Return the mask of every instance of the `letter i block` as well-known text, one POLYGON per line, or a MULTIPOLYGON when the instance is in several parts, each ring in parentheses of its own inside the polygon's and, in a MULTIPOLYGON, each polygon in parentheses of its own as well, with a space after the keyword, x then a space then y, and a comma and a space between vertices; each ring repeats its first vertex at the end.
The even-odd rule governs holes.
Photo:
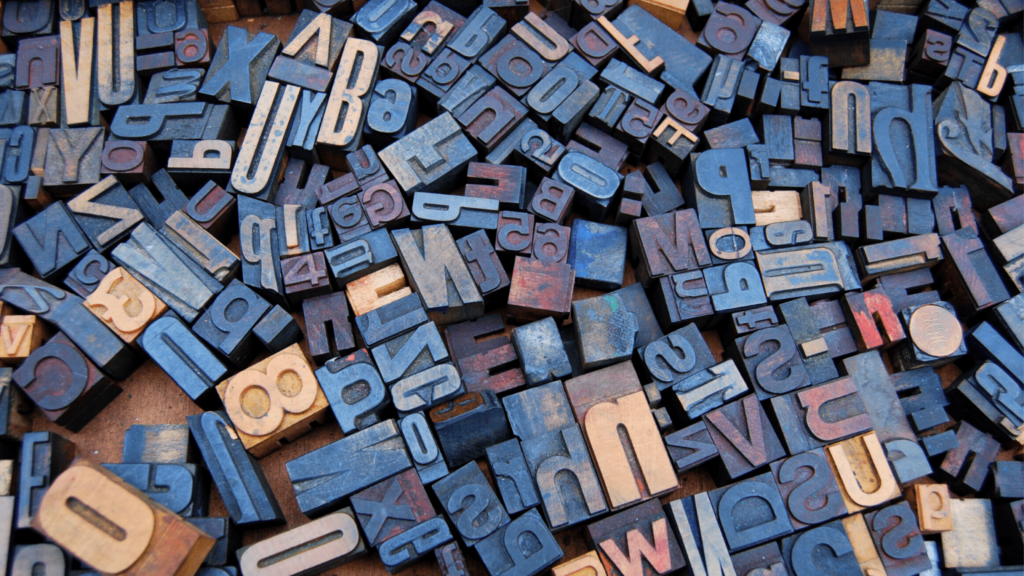
POLYGON ((325 422, 330 412, 328 401, 321 389, 310 365, 299 347, 295 344, 241 372, 217 386, 218 393, 243 445, 250 453, 259 458, 278 450, 284 441, 293 441, 309 432, 312 426, 325 422))

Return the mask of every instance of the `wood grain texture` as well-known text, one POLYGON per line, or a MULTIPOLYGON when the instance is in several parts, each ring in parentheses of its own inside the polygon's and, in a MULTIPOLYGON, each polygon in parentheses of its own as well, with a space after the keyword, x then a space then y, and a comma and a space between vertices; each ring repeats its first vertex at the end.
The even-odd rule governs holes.
MULTIPOLYGON (((80 454, 94 463, 120 463, 124 433, 133 424, 184 424, 186 416, 203 412, 154 362, 148 360, 120 383, 125 390, 80 433, 72 433, 50 421, 37 409, 33 415, 33 430, 56 432, 76 443, 80 454)), ((310 522, 299 512, 285 467, 286 462, 341 438, 341 430, 334 424, 320 427, 276 452, 259 460, 270 486, 281 504, 287 525, 243 531, 243 544, 248 545, 310 522)), ((299 14, 244 19, 237 23, 209 23, 210 38, 218 46, 227 24, 244 27, 251 32, 261 31, 274 34, 283 42, 287 41, 299 14)), ((665 502, 712 489, 716 486, 705 469, 697 469, 680 475, 680 488, 660 499, 665 502)), ((374 553, 328 572, 332 576, 386 576, 386 570, 374 553)), ((554 534, 567 559, 579 557, 589 551, 583 536, 584 527, 575 527, 554 534)), ((432 576, 442 574, 431 558, 411 566, 402 576, 432 576)), ((717 332, 710 331, 703 334, 717 362, 723 362, 723 349, 717 332)), ((210 516, 223 516, 228 513, 218 492, 211 490, 210 516)), ((960 371, 955 365, 948 365, 937 370, 945 387, 949 387, 960 371)), ((474 555, 466 553, 466 564, 471 573, 486 573, 482 564, 474 555)), ((574 300, 597 296, 601 291, 577 287, 573 295, 574 300)), ((623 286, 635 283, 633 268, 627 262, 623 286)), ((697 39, 684 18, 680 32, 693 42, 697 39)), ((227 246, 238 256, 238 239, 236 235, 227 246)), ((1002 451, 999 460, 1010 460, 1012 451, 1002 451)), ((293 315, 304 331, 302 312, 293 315)), ((298 344, 308 357, 307 344, 304 340, 298 344)), ((540 11, 540 5, 531 1, 533 11, 540 11)), ((513 326, 506 325, 505 335, 509 335, 513 326)), ((427 118, 421 116, 420 124, 427 118)))

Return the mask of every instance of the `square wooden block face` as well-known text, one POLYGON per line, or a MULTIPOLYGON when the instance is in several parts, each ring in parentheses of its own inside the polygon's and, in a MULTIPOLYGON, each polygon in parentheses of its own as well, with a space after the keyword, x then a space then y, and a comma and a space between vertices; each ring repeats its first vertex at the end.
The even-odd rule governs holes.
POLYGON ((312 426, 324 422, 330 413, 328 400, 321 389, 309 363, 298 345, 294 344, 228 379, 217 386, 217 390, 245 448, 258 459, 280 449, 282 440, 293 441, 309 432, 312 426))
POLYGON ((17 364, 24 360, 36 349, 41 346, 44 339, 49 337, 49 329, 33 315, 5 315, 0 326, 0 361, 17 364))
POLYGON ((147 326, 166 312, 168 306, 123 268, 119 267, 110 271, 103 279, 92 294, 85 299, 84 305, 107 326, 127 343, 133 344, 147 326))

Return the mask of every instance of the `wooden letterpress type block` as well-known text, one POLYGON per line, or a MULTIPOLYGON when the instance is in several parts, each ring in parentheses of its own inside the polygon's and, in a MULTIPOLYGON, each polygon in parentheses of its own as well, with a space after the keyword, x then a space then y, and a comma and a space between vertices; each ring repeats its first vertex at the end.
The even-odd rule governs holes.
POLYGON ((261 93, 253 111, 251 120, 232 170, 228 191, 246 195, 257 199, 270 201, 274 199, 282 167, 285 131, 277 128, 290 124, 300 91, 297 86, 286 86, 281 91, 281 84, 271 81, 263 83, 261 93))
POLYGON ((1016 368, 1022 360, 1022 355, 1020 351, 1012 346, 1005 338, 998 334, 990 323, 984 321, 969 331, 968 336, 970 348, 977 354, 990 361, 1002 367, 1008 374, 1016 374, 1016 368))
POLYGON ((927 367, 896 373, 892 378, 893 384, 900 396, 901 404, 908 418, 913 421, 914 428, 921 432, 945 423, 949 421, 949 417, 944 409, 949 403, 942 389, 941 381, 935 371, 927 367))
POLYGON ((703 570, 707 573, 713 573, 716 569, 725 573, 748 574, 738 569, 733 573, 733 562, 730 558, 722 532, 718 524, 708 493, 699 493, 694 496, 672 501, 665 506, 665 510, 671 523, 680 537, 684 551, 691 566, 691 571, 703 570))
POLYGON ((465 573, 466 567, 466 561, 460 548, 457 542, 450 542, 439 547, 434 550, 437 562, 443 576, 458 576, 465 573))
POLYGON ((620 363, 565 382, 568 396, 593 454, 612 510, 674 490, 678 484, 671 464, 644 394, 641 390, 635 373, 629 363, 620 363), (630 457, 623 448, 623 440, 616 431, 623 429, 633 446, 646 446, 630 457), (639 482, 634 469, 644 477, 644 483, 639 482))
POLYGON ((42 345, 44 339, 49 339, 50 333, 46 326, 40 322, 36 316, 7 314, 3 317, 3 321, 0 325, 0 359, 9 363, 18 364, 25 360, 37 349, 42 345))
POLYGON ((770 471, 738 483, 709 492, 709 497, 715 509, 730 551, 737 552, 792 533, 793 529, 776 483, 770 471))
POLYGON ((843 81, 835 84, 831 90, 831 107, 829 121, 826 125, 825 151, 830 158, 867 157, 872 151, 871 118, 871 96, 867 88, 855 82, 843 81))
MULTIPOLYGON (((522 366, 522 371, 528 385, 533 386, 552 380, 558 380, 572 374, 569 359, 559 337, 556 325, 552 319, 547 318, 512 329, 512 341, 522 366)), ((515 431, 515 424, 513 420, 513 428, 515 431)))
POLYGON ((215 540, 162 505, 149 500, 144 493, 123 481, 113 473, 95 464, 80 459, 54 480, 39 508, 39 514, 33 521, 33 527, 89 565, 106 573, 127 575, 146 574, 174 574, 180 571, 196 571, 214 545, 215 540), (98 512, 96 516, 79 516, 68 502, 79 502, 98 512), (112 526, 125 535, 123 540, 113 539, 104 529, 112 526), (94 542, 109 538, 118 544, 109 543, 101 553, 94 542), (152 520, 139 524, 139 517, 152 520))
POLYGON ((262 470, 251 455, 246 452, 236 432, 229 423, 227 414, 223 412, 206 412, 202 414, 187 417, 190 430, 232 519, 239 526, 257 526, 283 523, 283 516, 277 501, 267 483, 262 470))
POLYGON ((252 330, 263 315, 269 310, 270 306, 265 300, 247 286, 233 279, 196 322, 193 328, 196 334, 202 338, 237 366, 247 364, 255 354, 252 344, 252 330))
POLYGON ((571 212, 572 201, 576 191, 571 185, 546 178, 543 178, 527 210, 546 222, 561 224, 564 220, 567 214, 571 212))
POLYGON ((234 114, 229 106, 194 102, 154 105, 121 105, 110 124, 111 135, 121 140, 143 140, 157 143, 162 146, 173 140, 233 140, 238 133, 234 114))
POLYGON ((491 314, 474 321, 469 321, 449 326, 445 329, 444 339, 455 363, 460 366, 464 375, 466 371, 462 366, 464 362, 475 356, 499 349, 509 344, 509 339, 503 335, 505 326, 499 314, 491 314))
POLYGON ((436 513, 415 470, 410 469, 352 495, 351 499, 352 507, 367 536, 368 543, 373 547, 414 528, 417 525, 435 517, 436 513))
POLYGON ((782 498, 786 502, 790 520, 796 530, 830 521, 846 514, 847 510, 823 449, 818 448, 771 464, 772 474, 776 481, 782 498))
POLYGON ((328 206, 328 213, 336 231, 340 244, 346 244, 370 232, 371 227, 365 212, 356 196, 348 196, 339 199, 328 206))
POLYGON ((748 118, 742 119, 706 131, 704 136, 708 143, 710 148, 742 148, 759 143, 759 138, 748 118))
POLYGON ((712 264, 723 264, 734 261, 753 261, 753 255, 752 251, 754 246, 746 227, 728 227, 715 230, 705 230, 704 234, 712 257, 712 264))
POLYGON ((519 127, 502 142, 494 152, 487 156, 488 162, 505 162, 510 153, 527 163, 528 174, 535 179, 543 179, 551 176, 556 166, 566 151, 565 147, 545 131, 537 127, 533 120, 528 118, 521 123, 519 127), (496 156, 500 150, 502 155, 496 156))
POLYGON ((616 289, 621 287, 625 264, 627 243, 627 229, 584 220, 576 219, 573 223, 568 252, 567 263, 574 268, 576 280, 581 286, 602 289, 616 289))
POLYGON ((572 306, 573 323, 580 346, 580 362, 586 371, 629 359, 633 353, 636 333, 638 329, 636 315, 628 310, 620 296, 616 294, 607 294, 574 302, 572 306))
POLYGON ((838 377, 838 373, 832 359, 827 339, 821 334, 812 310, 805 299, 798 299, 780 305, 779 309, 787 326, 797 345, 811 384, 818 384, 838 377))
POLYGON ((296 110, 293 117, 293 121, 289 130, 286 141, 288 153, 290 158, 316 163, 319 163, 319 154, 316 147, 316 140, 321 122, 326 109, 327 93, 302 90, 299 96, 296 110))
POLYGON ((460 232, 466 230, 480 229, 491 231, 496 230, 499 207, 498 200, 441 194, 420 191, 413 194, 412 207, 412 222, 417 224, 428 223, 443 223, 460 232))
POLYGON ((421 481, 427 484, 432 483, 448 475, 448 469, 436 439, 428 424, 423 412, 416 412, 400 419, 399 424, 404 440, 421 481))
POLYGON ((595 67, 603 67, 611 58, 615 56, 619 48, 617 41, 597 22, 591 22, 583 26, 576 35, 569 39, 570 43, 585 60, 595 67))
POLYGON ((510 522, 509 516, 486 480, 476 463, 471 461, 432 486, 449 520, 454 524, 459 535, 467 546, 474 547, 483 539, 510 522), (473 499, 470 506, 466 506, 466 501, 471 495, 473 499))
POLYGON ((516 257, 511 282, 509 298, 509 311, 510 322, 528 322, 549 316, 560 320, 569 314, 575 274, 571 266, 557 262, 545 262, 532 258, 516 257), (546 288, 538 293, 537 288, 542 285, 546 288))
POLYGON ((202 69, 174 69, 156 73, 151 78, 142 104, 163 104, 168 103, 191 102, 195 101, 205 73, 202 69))
POLYGON ((122 480, 172 512, 182 516, 202 516, 207 514, 209 503, 209 482, 205 475, 206 471, 194 464, 140 463, 123 463, 121 464, 103 464, 104 468, 115 474, 122 480))
POLYGON ((216 403, 213 387, 227 375, 227 369, 222 363, 174 313, 168 313, 150 324, 139 341, 142 348, 194 402, 203 406, 209 406, 216 403))
POLYGON ((837 479, 842 497, 847 509, 852 513, 890 501, 900 495, 897 481, 890 468, 875 432, 870 432, 826 447, 830 464, 837 479))
POLYGON ((790 453, 796 454, 806 450, 823 447, 828 443, 838 441, 853 435, 869 431, 871 424, 862 400, 850 378, 844 377, 816 387, 772 399, 771 404, 773 416, 783 433, 783 438, 790 453))
POLYGON ((53 480, 70 465, 76 454, 75 444, 52 432, 28 432, 23 435, 17 494, 17 508, 14 518, 14 528, 19 530, 28 529, 38 513, 41 503, 53 480))
POLYGON ((754 396, 747 396, 742 399, 729 404, 703 415, 703 420, 712 440, 718 449, 725 469, 730 479, 736 479, 784 456, 785 452, 765 413, 754 396))
POLYGON ((316 572, 328 571, 366 555, 366 546, 359 532, 359 526, 351 507, 346 507, 323 517, 238 550, 237 555, 241 569, 250 572, 266 570, 299 573, 305 570, 316 572), (323 543, 325 539, 330 539, 329 547, 323 543))
POLYGON ((536 481, 548 525, 556 530, 580 523, 605 512, 608 508, 580 430, 579 426, 571 424, 565 427, 523 440, 523 449, 532 479, 536 481))
POLYGON ((519 103, 504 90, 496 87, 479 99, 459 117, 459 122, 473 139, 478 146, 489 152, 518 124, 527 113, 526 107, 519 103))
POLYGON ((671 458, 678 473, 686 472, 717 457, 719 452, 702 420, 688 427, 665 436, 664 440, 671 458))
POLYGON ((606 572, 596 551, 590 551, 583 555, 553 567, 551 570, 553 576, 580 576, 584 575, 593 576, 606 576, 606 572))
POLYGON ((714 357, 696 326, 689 325, 639 348, 639 356, 642 361, 643 373, 649 374, 660 390, 664 391, 679 382, 701 371, 712 367, 715 363, 714 357))
POLYGON ((756 331, 751 334, 738 337, 730 348, 730 352, 743 368, 745 376, 750 383, 759 400, 766 400, 772 396, 786 393, 810 385, 810 378, 797 351, 795 342, 787 326, 777 326, 756 331))
POLYGON ((234 218, 236 200, 234 196, 225 192, 221 187, 213 182, 209 182, 193 195, 184 208, 185 214, 197 224, 215 236, 222 237, 226 230, 228 222, 234 218))
POLYGON ((404 378, 394 383, 391 387, 391 392, 396 409, 400 415, 405 415, 417 410, 424 410, 460 395, 465 392, 458 370, 451 364, 445 363, 431 366, 410 376, 404 378))
POLYGON ((1018 348, 1024 349, 1024 296, 1019 295, 994 308, 994 317, 997 324, 1002 328, 1005 335, 1008 335, 1018 348))
POLYGON ((506 23, 503 17, 487 6, 478 6, 472 12, 463 26, 456 31, 448 42, 448 48, 470 61, 474 61, 492 47, 496 41, 506 33, 506 23))
POLYGON ((15 545, 11 551, 5 548, 2 554, 5 559, 11 558, 9 573, 18 575, 29 574, 36 570, 46 573, 64 574, 69 561, 64 550, 54 544, 44 543, 43 544, 15 545))
POLYGON ((365 139, 375 146, 382 148, 403 137, 415 127, 417 116, 416 95, 408 83, 398 79, 388 79, 377 82, 368 110, 364 130, 365 139))
POLYGON ((624 163, 628 152, 627 146, 613 137, 584 122, 575 133, 574 138, 567 146, 568 151, 586 154, 602 164, 615 170, 619 170, 624 163))
POLYGON ((343 357, 339 356, 327 362, 325 366, 319 369, 315 373, 339 424, 345 434, 349 434, 376 424, 381 421, 382 412, 386 407, 387 390, 365 349, 361 349, 343 357))
POLYGON ((659 312, 658 319, 664 329, 668 330, 679 328, 687 321, 696 320, 700 323, 702 318, 712 315, 714 312, 703 274, 700 269, 660 278, 654 289, 654 304, 659 312))
MULTIPOLYGON (((302 10, 287 42, 282 49, 282 55, 329 70, 336 68, 344 43, 351 33, 351 24, 334 17, 327 11, 321 10, 320 14, 310 10, 302 10), (311 42, 315 37, 316 43, 311 42)), ((333 16, 339 16, 336 12, 333 16)))
POLYGON ((488 465, 494 478, 506 509, 512 515, 540 505, 540 498, 535 487, 533 477, 527 468, 527 464, 518 440, 514 438, 487 448, 486 452, 488 465))
POLYGON ((372 1, 365 4, 355 14, 351 20, 355 25, 360 36, 368 38, 378 45, 390 45, 395 41, 412 19, 417 8, 414 2, 389 3, 376 1, 372 1))
POLYGON ((409 331, 427 322, 427 317, 421 301, 418 295, 410 294, 364 314, 356 316, 355 321, 365 344, 370 347, 382 342, 409 331))
POLYGON ((919 197, 932 197, 937 191, 934 148, 932 140, 927 137, 932 116, 931 90, 928 86, 916 85, 905 87, 873 82, 869 87, 871 104, 874 141, 870 171, 864 170, 870 188, 877 191, 892 191, 897 194, 919 197), (897 118, 910 125, 910 131, 893 136, 889 128, 897 118), (913 155, 905 154, 908 149, 913 149, 913 155))
POLYGON ((613 292, 621 297, 626 307, 636 315, 639 328, 635 340, 635 348, 639 348, 661 338, 664 334, 659 325, 652 307, 641 285, 637 284, 621 288, 613 292))
POLYGON ((498 200, 503 210, 522 210, 525 204, 526 169, 520 166, 493 165, 485 163, 471 162, 468 167, 467 174, 466 196, 471 197, 498 200))
POLYGON ((885 443, 897 439, 916 441, 916 437, 913 432, 902 408, 897 406, 899 399, 892 385, 878 351, 869 351, 844 360, 844 370, 853 380, 870 418, 872 426, 881 442, 885 443))
POLYGON ((371 96, 371 90, 377 78, 377 66, 381 57, 379 48, 371 42, 353 38, 346 42, 338 67, 337 76, 331 91, 316 140, 316 149, 321 160, 331 167, 341 167, 345 153, 353 152, 361 146, 363 127, 371 96), (359 102, 349 106, 343 106, 343 102, 359 102))
POLYGON ((274 300, 282 300, 283 284, 281 273, 279 244, 281 244, 280 236, 284 231, 278 227, 277 211, 273 205, 245 196, 239 196, 238 201, 238 211, 240 235, 240 250, 242 258, 242 274, 244 282, 274 300))
POLYGON ((795 151, 793 139, 792 117, 784 115, 765 114, 761 117, 761 121, 758 126, 760 135, 768 149, 768 159, 774 163, 789 166, 795 158, 795 151))
POLYGON ((148 181, 155 168, 156 161, 148 142, 143 142, 108 140, 104 145, 101 161, 100 175, 107 175, 111 174, 119 176, 121 181, 130 184, 136 184, 148 181))
MULTIPOLYGON (((737 575, 753 576, 761 574, 788 574, 778 543, 773 541, 726 557, 730 559, 737 575)), ((867 544, 874 548, 865 530, 864 536, 867 540, 867 544)))
POLYGON ((222 289, 220 282, 201 268, 197 263, 178 250, 148 225, 144 223, 135 228, 129 238, 113 250, 112 258, 151 291, 155 296, 188 321, 193 321, 214 295, 222 289))
POLYGON ((401 140, 384 149, 380 154, 381 159, 407 195, 418 191, 439 192, 451 190, 457 179, 461 169, 476 158, 476 152, 466 137, 459 132, 458 125, 450 114, 446 113, 420 127, 401 140), (420 164, 431 167, 427 169, 417 168, 420 164))
POLYGON ((37 141, 36 130, 28 126, 17 126, 12 129, 10 137, 6 141, 5 150, 6 157, 2 177, 2 181, 6 184, 24 184, 30 175, 33 152, 37 141))
MULTIPOLYGON (((410 295, 412 291, 407 285, 406 278, 398 264, 392 264, 346 284, 346 292, 354 314, 360 316, 382 306, 410 295)), ((338 268, 348 263, 337 263, 336 259, 346 257, 351 253, 359 253, 356 259, 375 254, 367 240, 361 239, 349 245, 341 246, 334 255, 328 254, 331 259, 331 266, 337 278, 342 271, 338 268)))
POLYGON ((773 305, 768 305, 762 307, 735 313, 731 317, 731 323, 727 327, 728 335, 737 336, 741 336, 762 329, 774 327, 779 325, 779 320, 773 305))
POLYGON ((324 422, 329 405, 308 363, 297 345, 293 345, 230 378, 217 386, 217 390, 245 448, 255 456, 261 457, 280 449, 283 440, 292 441, 308 433, 312 426, 324 422), (268 402, 267 412, 273 420, 254 419, 250 414, 259 413, 259 402, 268 402), (292 396, 286 396, 279 390, 282 384, 299 390, 292 396))
POLYGON ((753 263, 747 262, 736 262, 729 264, 704 269, 704 276, 715 312, 722 314, 766 304, 765 289, 753 263))
POLYGON ((384 380, 388 384, 407 377, 448 359, 448 353, 434 323, 431 322, 420 326, 411 332, 397 336, 372 349, 371 352, 384 380))
POLYGON ((393 235, 402 263, 410 282, 423 299, 429 315, 437 322, 445 324, 479 317, 483 312, 483 299, 446 226, 442 225, 431 225, 419 230, 396 230, 393 235), (456 301, 450 301, 450 295, 455 295, 456 301))
POLYGON ((648 502, 629 510, 623 511, 588 526, 586 538, 596 548, 607 574, 621 575, 626 574, 666 574, 685 566, 685 561, 679 543, 669 525, 668 518, 658 502, 648 502))
POLYGON ((938 477, 952 481, 949 487, 958 494, 965 494, 981 490, 988 476, 990 464, 994 461, 1000 445, 993 437, 979 430, 967 422, 963 421, 957 426, 956 433, 959 446, 947 452, 937 471, 938 477))
POLYGON ((475 547, 490 574, 538 574, 544 572, 553 564, 562 559, 564 553, 537 511, 531 510, 506 525, 500 527, 481 541, 475 547), (527 547, 533 553, 526 557, 527 547))
POLYGON ((297 86, 303 89, 319 92, 326 92, 333 76, 331 72, 313 65, 282 56, 276 56, 266 78, 297 86))
POLYGON ((764 290, 770 300, 786 299, 803 296, 827 295, 839 292, 838 285, 847 290, 855 290, 860 288, 860 281, 855 269, 853 256, 844 242, 831 242, 809 246, 800 246, 757 252, 756 257, 764 283, 764 290), (829 278, 826 282, 820 277, 813 277, 797 267, 797 262, 806 262, 808 258, 822 263, 822 273, 829 278))
POLYGON ((992 480, 986 488, 986 493, 997 499, 1014 499, 1024 496, 1024 483, 1020 480, 1024 476, 1021 469, 1022 463, 1018 461, 1003 461, 990 464, 992 480))
POLYGON ((670 408, 685 415, 685 419, 696 419, 710 411, 720 407, 727 402, 749 391, 748 387, 731 359, 723 363, 695 373, 672 385, 672 395, 667 395, 670 408))
POLYGON ((164 168, 151 175, 151 183, 157 190, 158 194, 154 195, 147 185, 141 183, 128 190, 129 194, 141 210, 143 214, 152 226, 161 228, 170 215, 179 210, 186 210, 189 200, 164 168))
POLYGON ((860 66, 868 64, 870 58, 869 47, 870 26, 866 1, 850 0, 842 4, 830 5, 827 1, 811 0, 809 9, 810 31, 810 50, 812 54, 828 57, 832 66, 839 67, 860 66))
POLYGON ((805 119, 800 117, 793 117, 795 157, 793 167, 798 168, 822 168, 822 152, 821 147, 822 133, 820 120, 816 118, 805 119))
POLYGON ((60 39, 58 35, 35 38, 26 38, 18 43, 14 88, 20 90, 35 89, 45 86, 55 86, 59 84, 60 64, 60 39))
POLYGON ((936 146, 937 162, 943 181, 958 182, 972 181, 974 201, 980 208, 989 208, 1012 197, 1014 190, 1014 180, 993 163, 994 143, 988 139, 992 136, 988 131, 993 122, 992 110, 981 94, 955 82, 939 95, 934 104, 935 110, 934 126, 938 135, 936 146), (972 115, 971 120, 967 120, 968 109, 972 115), (975 142, 970 137, 977 137, 975 142))
POLYGON ((637 269, 638 280, 646 286, 656 279, 676 273, 693 270, 710 265, 711 261, 704 238, 699 229, 693 209, 687 209, 636 220, 629 229, 634 249, 643 251, 637 269), (675 230, 668 235, 665 230, 675 230))
MULTIPOLYGON (((224 567, 232 561, 241 539, 241 532, 235 525, 229 517, 217 516, 213 517, 198 517, 187 518, 186 521, 217 540, 204 561, 204 566, 217 566, 224 567)), ((212 576, 225 576, 221 574, 213 574, 212 576)))
POLYGON ((46 157, 46 170, 42 184, 55 194, 70 195, 99 181, 103 143, 103 130, 99 128, 52 129, 49 134, 46 157))
MULTIPOLYGON (((461 116, 474 102, 495 86, 497 80, 488 72, 478 64, 473 64, 447 91, 438 101, 438 112, 446 111, 457 117, 461 116)), ((431 78, 442 81, 446 86, 451 83, 443 81, 448 80, 447 75, 438 76, 441 71, 439 65, 437 70, 431 70, 431 78)), ((452 57, 451 61, 458 63, 458 61, 452 57)), ((421 82, 421 86, 426 86, 426 82, 421 82)))
POLYGON ((861 569, 855 552, 842 521, 836 520, 781 540, 783 556, 791 572, 796 575, 823 573, 840 573, 859 574, 861 569))
POLYGON ((962 229, 941 237, 943 252, 947 257, 939 269, 940 291, 946 295, 945 299, 954 305, 961 317, 967 318, 982 310, 1009 299, 1009 295, 981 241, 975 233, 969 229, 962 229))
MULTIPOLYGON (((658 108, 653 105, 642 100, 634 99, 624 112, 621 119, 617 125, 614 133, 617 138, 625 142, 634 156, 643 157, 650 136, 655 128, 659 113, 658 108)), ((682 136, 681 130, 675 129, 674 132, 679 132, 682 136)))
POLYGON ((701 102, 711 110, 708 119, 711 127, 723 124, 731 114, 740 84, 740 79, 743 69, 743 64, 732 58, 719 54, 715 58, 709 77, 701 94, 701 102))
POLYGON ((735 225, 752 225, 756 223, 754 209, 750 193, 746 157, 742 150, 726 149, 724 150, 710 150, 699 154, 694 162, 694 168, 689 172, 683 184, 683 194, 689 204, 695 206, 700 216, 700 227, 705 229, 727 227, 735 225))
POLYGON ((865 292, 852 292, 844 295, 842 302, 848 317, 853 319, 851 327, 860 351, 864 351, 889 347, 906 338, 906 334, 889 298, 883 289, 876 288, 865 292))
POLYGON ((48 419, 74 432, 79 431, 121 392, 121 388, 106 377, 63 333, 59 333, 44 345, 36 349, 12 375, 13 379, 37 405, 48 419))
POLYGON ((237 275, 240 260, 225 246, 181 211, 176 211, 167 218, 161 231, 167 239, 219 282, 226 283, 237 275))
POLYGON ((25 122, 25 91, 5 90, 0 95, 0 126, 16 126, 25 122))
POLYGON ((84 18, 78 22, 60 22, 62 80, 61 84, 62 94, 62 124, 68 126, 99 125, 99 100, 96 91, 97 85, 93 80, 96 46, 94 18, 84 18))
POLYGON ((166 305, 136 279, 122 268, 115 268, 103 278, 94 291, 86 299, 84 303, 89 310, 101 320, 116 334, 129 344, 133 344, 145 328, 163 314, 167 309, 166 305))
MULTIPOLYGON (((446 48, 426 66, 416 83, 420 96, 420 109, 426 113, 442 113, 439 104, 448 94, 454 92, 457 82, 463 74, 473 66, 472 61, 461 56, 451 49, 446 48)), ((450 111, 454 116, 455 110, 450 111)), ((461 107, 463 111, 467 108, 461 107)))
POLYGON ((174 140, 171 146, 171 155, 167 163, 168 173, 173 175, 184 184, 189 185, 198 184, 205 180, 212 180, 218 185, 227 186, 232 172, 232 164, 235 154, 235 142, 222 140, 203 140, 199 141, 185 140, 174 140))
POLYGON ((452 542, 452 535, 447 522, 441 517, 433 517, 380 544, 379 551, 382 562, 389 573, 394 573, 404 569, 441 545, 452 542))
POLYGON ((743 59, 761 24, 761 19, 743 7, 724 3, 716 3, 714 12, 710 15, 698 40, 696 45, 703 47, 713 56, 720 54, 726 55, 739 60, 743 59))
POLYGON ((887 573, 896 576, 913 574, 929 568, 931 564, 925 552, 924 542, 917 524, 917 519, 908 504, 900 503, 863 515, 882 564, 887 573))
POLYGON ((560 381, 554 381, 506 396, 503 401, 513 433, 524 442, 524 452, 527 448, 525 443, 530 440, 575 424, 575 420, 567 397, 560 381))
POLYGON ((281 46, 280 40, 271 34, 261 33, 254 35, 241 28, 230 26, 225 30, 225 37, 210 64, 209 71, 199 93, 227 104, 237 104, 244 108, 251 108, 256 104, 254 100, 262 90, 270 67, 274 58, 281 46))
POLYGON ((346 353, 355 347, 346 297, 342 291, 303 300, 302 306, 309 351, 315 362, 321 363, 332 357, 346 353))
POLYGON ((921 534, 933 534, 951 531, 954 527, 951 511, 951 500, 948 486, 943 484, 918 484, 908 488, 905 494, 907 501, 915 512, 919 523, 921 534))
POLYGON ((260 321, 252 330, 260 342, 270 353, 275 353, 297 342, 302 339, 302 333, 297 323, 291 314, 276 304, 260 321))
POLYGON ((65 271, 80 256, 89 250, 89 242, 76 223, 68 209, 61 201, 49 206, 35 216, 13 228, 12 234, 41 277, 45 279, 65 271))
POLYGON ((947 235, 961 228, 969 228, 978 233, 979 229, 972 210, 970 193, 964 185, 956 188, 950 187, 941 187, 938 194, 931 200, 939 235, 947 235))
POLYGON ((802 216, 802 207, 801 194, 793 190, 774 190, 768 191, 756 190, 751 193, 755 214, 755 224, 760 227, 764 227, 776 224, 799 221, 802 216))
POLYGON ((107 176, 103 181, 91 187, 68 202, 67 206, 78 221, 79 226, 98 250, 102 252, 108 251, 112 246, 125 238, 133 227, 145 218, 127 192, 113 176, 107 176))
POLYGON ((972 566, 976 570, 999 565, 1000 550, 997 541, 998 536, 993 515, 993 504, 991 500, 979 499, 952 499, 949 504, 953 527, 952 531, 941 533, 943 565, 968 572, 972 566))
POLYGON ((513 96, 521 98, 544 76, 552 71, 553 63, 544 59, 524 42, 512 35, 507 35, 480 57, 480 64, 486 68, 513 96), (516 62, 516 66, 512 67, 511 62, 516 62))
POLYGON ((953 37, 935 29, 926 29, 914 47, 909 66, 911 72, 915 78, 920 77, 926 80, 936 80, 943 72, 947 68, 953 48, 953 37))
POLYGON ((588 121, 605 133, 612 134, 626 109, 631 103, 634 98, 617 87, 612 85, 605 88, 601 93, 588 114, 588 121))
POLYGON ((174 38, 172 30, 137 37, 135 41, 136 61, 136 70, 144 76, 157 72, 165 71, 174 67, 176 63, 173 50, 174 38))
POLYGON ((529 257, 532 253, 532 249, 534 230, 534 214, 528 213, 502 211, 499 215, 495 246, 498 256, 511 260, 515 256, 524 256, 529 257))
POLYGON ((359 200, 366 214, 371 228, 376 229, 384 227, 404 226, 410 218, 410 213, 405 201, 396 184, 392 179, 382 182, 374 183, 363 189, 358 195, 359 200))
POLYGON ((487 447, 511 438, 508 421, 493 391, 484 390, 480 392, 471 392, 450 400, 430 410, 430 418, 433 423, 442 451, 450 468, 457 468, 468 462, 483 456, 487 447))
MULTIPOLYGON (((941 262, 943 253, 940 249, 940 237, 936 234, 927 234, 863 246, 857 249, 857 262, 862 279, 866 281, 884 275, 911 271, 921 268, 929 268, 941 262)), ((945 236, 954 247, 958 249, 963 245, 981 247, 980 242, 966 234, 961 235, 959 232, 945 236)))
POLYGON ((322 251, 313 253, 282 258, 281 262, 284 291, 292 305, 297 305, 304 299, 330 293, 331 285, 322 251))

